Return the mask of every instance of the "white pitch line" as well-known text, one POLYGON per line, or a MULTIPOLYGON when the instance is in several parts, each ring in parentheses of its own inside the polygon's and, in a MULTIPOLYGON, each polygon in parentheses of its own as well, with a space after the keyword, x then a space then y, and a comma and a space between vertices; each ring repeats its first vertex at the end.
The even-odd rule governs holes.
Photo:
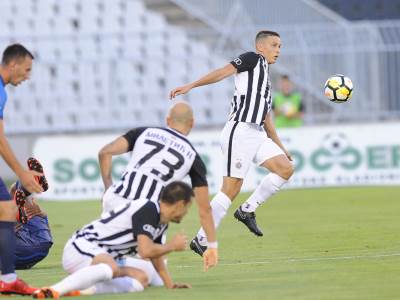
MULTIPOLYGON (((385 253, 383 254, 364 255, 348 256, 322 257, 290 258, 282 258, 270 259, 254 261, 238 262, 232 263, 219 263, 218 266, 230 266, 253 265, 259 265, 277 263, 309 262, 328 261, 337 260, 345 260, 368 259, 377 259, 391 257, 400 257, 400 253, 385 253)), ((50 273, 53 275, 63 275, 67 276, 68 274, 61 270, 56 271, 54 270, 42 270, 34 270, 35 275, 47 275, 50 273)), ((188 268, 197 268, 200 266, 197 264, 195 265, 169 265, 170 268, 175 268, 179 269, 188 268)))
MULTIPOLYGON (((391 257, 400 257, 400 253, 389 253, 385 254, 364 255, 348 256, 323 257, 296 258, 287 258, 269 259, 261 261, 249 261, 245 262, 227 263, 219 263, 218 266, 226 266, 249 265, 266 264, 277 263, 306 262, 331 261, 329 260, 345 260, 368 259, 377 259, 391 257)), ((187 268, 198 267, 198 265, 179 265, 175 268, 187 268)))

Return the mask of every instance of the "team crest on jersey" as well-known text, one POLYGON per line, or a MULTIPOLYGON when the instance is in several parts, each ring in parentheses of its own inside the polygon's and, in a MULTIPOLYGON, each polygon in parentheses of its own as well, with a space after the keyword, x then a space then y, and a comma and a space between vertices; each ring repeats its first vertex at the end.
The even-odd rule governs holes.
POLYGON ((236 168, 239 169, 242 167, 242 162, 239 160, 238 160, 235 165, 236 168))

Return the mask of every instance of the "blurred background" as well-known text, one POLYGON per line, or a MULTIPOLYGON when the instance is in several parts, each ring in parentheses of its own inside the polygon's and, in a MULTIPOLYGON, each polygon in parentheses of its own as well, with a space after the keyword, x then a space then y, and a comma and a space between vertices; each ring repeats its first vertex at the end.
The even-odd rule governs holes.
MULTIPOLYGON (((5 113, 6 132, 19 159, 24 160, 33 153, 43 162, 51 184, 57 190, 49 193, 49 197, 91 198, 101 196, 101 184, 97 164, 97 150, 115 137, 136 126, 162 126, 169 106, 168 93, 171 89, 194 80, 211 70, 223 66, 241 53, 254 50, 254 37, 259 30, 273 30, 280 33, 282 41, 281 57, 271 69, 274 93, 290 97, 292 92, 301 104, 295 108, 299 120, 293 128, 278 127, 282 140, 294 154, 297 172, 290 187, 303 187, 384 184, 400 184, 400 59, 400 0, 394 0, 200 0, 0 0, 0 50, 14 42, 22 43, 35 54, 32 79, 16 89, 8 85, 9 98, 5 113), (352 100, 343 104, 331 103, 323 94, 325 80, 336 72, 352 78, 354 89, 352 100), (290 78, 290 92, 286 93, 280 81, 284 77, 290 78)), ((233 87, 232 77, 214 85, 196 89, 185 97, 195 108, 196 127, 190 138, 207 162, 213 192, 219 187, 220 174, 218 136, 228 116, 233 87)), ((256 168, 249 173, 247 189, 252 189, 264 174, 256 168)), ((11 179, 14 174, 0 161, 0 176, 11 179)), ((117 179, 127 157, 121 159, 114 172, 117 179)))

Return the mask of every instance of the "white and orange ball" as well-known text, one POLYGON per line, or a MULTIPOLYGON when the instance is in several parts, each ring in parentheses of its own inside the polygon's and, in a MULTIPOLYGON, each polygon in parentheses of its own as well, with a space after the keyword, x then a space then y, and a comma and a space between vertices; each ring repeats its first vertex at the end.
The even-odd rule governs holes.
POLYGON ((351 79, 341 74, 337 74, 330 77, 326 82, 324 87, 324 91, 325 95, 330 101, 338 103, 342 103, 347 101, 351 98, 353 91, 353 84, 351 79))

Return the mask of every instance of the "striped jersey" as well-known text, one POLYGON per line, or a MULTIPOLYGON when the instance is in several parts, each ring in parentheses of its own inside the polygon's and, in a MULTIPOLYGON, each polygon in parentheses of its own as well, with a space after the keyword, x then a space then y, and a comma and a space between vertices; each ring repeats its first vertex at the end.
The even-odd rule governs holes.
POLYGON ((115 258, 119 258, 125 255, 136 255, 138 242, 136 238, 140 235, 146 235, 156 243, 161 244, 162 235, 166 230, 169 224, 160 224, 160 208, 158 204, 146 199, 140 199, 136 201, 130 201, 125 205, 119 206, 115 209, 109 212, 102 214, 100 219, 98 219, 85 226, 74 234, 71 240, 73 246, 80 253, 92 257, 96 256, 99 253, 91 252, 91 248, 86 246, 80 241, 85 240, 97 246, 102 248, 115 258))
POLYGON ((231 110, 229 118, 230 121, 234 121, 250 123, 254 123, 259 125, 263 125, 266 115, 271 109, 272 102, 271 99, 271 84, 269 76, 269 66, 266 60, 262 55, 251 52, 247 52, 234 59, 231 63, 237 70, 235 77, 235 91, 231 103, 231 110))
POLYGON ((129 151, 132 151, 131 158, 119 182, 115 183, 112 187, 114 193, 126 199, 133 200, 144 198, 154 201, 158 201, 162 188, 171 182, 180 180, 189 174, 193 187, 207 186, 206 172, 206 168, 204 163, 194 148, 184 135, 170 128, 146 127, 140 127, 127 132, 123 137, 129 142, 129 151))

